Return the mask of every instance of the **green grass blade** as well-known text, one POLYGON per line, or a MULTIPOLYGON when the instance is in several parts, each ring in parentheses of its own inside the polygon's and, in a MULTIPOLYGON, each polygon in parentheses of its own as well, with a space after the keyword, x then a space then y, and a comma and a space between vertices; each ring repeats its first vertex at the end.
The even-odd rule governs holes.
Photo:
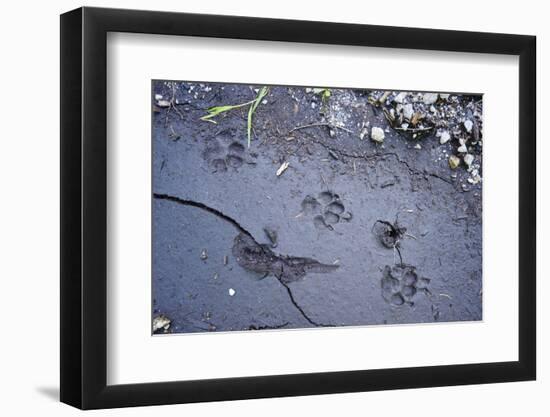
POLYGON ((212 121, 207 119, 210 119, 228 111, 252 104, 254 102, 253 100, 248 102, 236 105, 215 106, 207 109, 208 114, 202 117, 201 116, 201 120, 210 121, 212 121))
POLYGON ((253 111, 252 110, 252 105, 249 109, 248 113, 247 122, 247 146, 250 147, 251 141, 251 133, 252 119, 252 115, 253 111))
POLYGON ((212 123, 216 123, 216 121, 211 119, 223 113, 242 107, 246 106, 250 106, 248 112, 247 123, 247 127, 248 147, 250 147, 251 140, 252 120, 253 115, 259 105, 263 99, 267 94, 269 90, 269 87, 265 86, 259 90, 257 95, 255 99, 241 104, 235 105, 214 106, 207 109, 207 114, 200 118, 200 120, 207 121, 212 123))
POLYGON ((250 147, 251 141, 252 118, 254 113, 259 105, 263 99, 267 94, 270 88, 265 86, 260 89, 256 98, 252 103, 250 107, 248 112, 247 125, 247 133, 248 147, 250 147))

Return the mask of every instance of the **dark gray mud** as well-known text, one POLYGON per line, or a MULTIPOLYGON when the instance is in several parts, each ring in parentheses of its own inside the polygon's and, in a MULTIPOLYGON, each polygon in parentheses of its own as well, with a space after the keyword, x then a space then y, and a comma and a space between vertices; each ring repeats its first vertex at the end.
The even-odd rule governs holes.
MULTIPOLYGON (((215 117, 216 124, 201 120, 208 107, 242 103, 255 99, 257 86, 161 82, 154 82, 153 101, 153 316, 169 317, 170 327, 160 332, 183 332, 282 329, 314 327, 481 320, 482 316, 482 207, 481 182, 471 180, 473 171, 463 164, 454 170, 449 167, 449 159, 463 143, 451 140, 442 145, 436 120, 425 121, 429 129, 415 140, 387 117, 384 105, 372 104, 370 91, 332 89, 328 101, 302 87, 273 87, 254 113, 251 146, 247 148, 247 107, 236 109, 215 117), (372 127, 381 127, 385 137, 381 144, 369 139, 372 127), (276 173, 285 162, 289 166, 278 177, 276 173), (169 102, 158 107, 159 97, 169 102)), ((472 147, 477 172, 481 172, 481 149, 472 147)), ((479 97, 458 97, 466 105, 479 97)), ((459 129, 457 135, 464 135, 464 128, 450 126, 448 130, 459 129)))
POLYGON ((258 244, 249 234, 241 233, 235 237, 232 249, 232 253, 238 265, 247 270, 261 274, 265 277, 272 274, 284 284, 288 284, 299 280, 305 277, 309 272, 322 273, 327 273, 335 270, 340 266, 323 264, 314 259, 302 257, 297 257, 285 255, 277 255, 271 250, 267 244, 258 244))

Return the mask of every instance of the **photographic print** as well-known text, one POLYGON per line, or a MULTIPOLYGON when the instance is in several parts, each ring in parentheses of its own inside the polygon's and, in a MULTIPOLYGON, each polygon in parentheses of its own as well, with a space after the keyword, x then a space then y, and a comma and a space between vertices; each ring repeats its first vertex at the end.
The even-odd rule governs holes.
POLYGON ((153 80, 151 94, 152 118, 152 331, 155 335, 204 332, 259 331, 355 326, 411 324, 482 320, 482 208, 483 98, 482 94, 310 86, 260 85, 164 80, 153 80))

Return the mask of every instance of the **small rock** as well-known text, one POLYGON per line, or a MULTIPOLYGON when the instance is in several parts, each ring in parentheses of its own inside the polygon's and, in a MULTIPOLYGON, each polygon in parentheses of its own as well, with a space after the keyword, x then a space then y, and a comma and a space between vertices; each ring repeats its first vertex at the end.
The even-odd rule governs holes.
POLYGON ((155 94, 155 100, 162 100, 163 98, 164 97, 160 94, 155 94))
POLYGON ((472 121, 468 119, 469 120, 464 121, 464 126, 467 132, 469 133, 471 132, 473 127, 473 123, 472 121))
POLYGON ((474 156, 471 154, 466 154, 464 157, 464 163, 468 166, 469 166, 473 163, 474 159, 474 156))
POLYGON ((437 93, 425 93, 423 96, 423 100, 425 104, 429 105, 433 104, 438 100, 439 94, 437 93))
POLYGON ((450 95, 451 94, 439 94, 440 98, 443 100, 448 100, 450 95))
POLYGON ((481 177, 478 175, 474 176, 473 176, 467 179, 468 182, 473 185, 477 184, 481 181, 481 177))
POLYGON ((440 144, 444 144, 448 142, 451 138, 451 137, 448 131, 444 131, 441 133, 440 140, 440 144))
POLYGON ((233 288, 231 288, 228 290, 229 296, 234 296, 236 292, 233 288))
POLYGON ((459 166, 460 162, 460 160, 457 156, 453 155, 451 155, 448 162, 451 169, 455 169, 459 166))
POLYGON ((467 153, 468 150, 465 144, 463 144, 456 150, 460 153, 467 153))
POLYGON ((411 104, 407 104, 403 106, 403 114, 405 118, 409 120, 413 117, 414 113, 413 105, 411 104))
POLYGON ((335 137, 336 133, 333 129, 330 129, 329 132, 329 134, 331 138, 335 137))
POLYGON ((169 106, 171 105, 170 101, 166 100, 157 100, 157 106, 163 108, 171 107, 169 106))
POLYGON ((201 251, 200 258, 202 260, 206 260, 208 258, 208 254, 206 249, 204 249, 201 251))
POLYGON ((402 104, 407 95, 405 92, 400 92, 394 99, 395 102, 402 104))
POLYGON ((378 127, 373 127, 371 131, 371 139, 376 142, 378 143, 382 143, 384 141, 385 135, 384 130, 378 127))
POLYGON ((416 149, 422 149, 421 145, 419 144, 417 144, 413 147, 416 149))
POLYGON ((153 318, 152 327, 153 332, 156 332, 160 330, 168 330, 171 324, 171 320, 166 317, 165 315, 161 315, 153 318))

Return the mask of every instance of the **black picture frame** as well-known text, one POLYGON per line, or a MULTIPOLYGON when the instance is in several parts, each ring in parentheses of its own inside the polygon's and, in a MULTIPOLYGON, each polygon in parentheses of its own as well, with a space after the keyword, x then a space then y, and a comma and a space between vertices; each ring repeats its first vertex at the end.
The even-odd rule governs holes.
POLYGON ((89 409, 337 393, 532 380, 536 378, 536 81, 536 38, 531 36, 287 20, 95 8, 84 7, 61 15, 61 358, 61 401, 82 409, 89 409), (106 133, 107 123, 106 102, 107 92, 106 49, 108 32, 121 32, 277 41, 514 55, 519 56, 519 294, 519 361, 505 362, 266 376, 107 386, 107 367, 107 284, 107 148, 106 133))

